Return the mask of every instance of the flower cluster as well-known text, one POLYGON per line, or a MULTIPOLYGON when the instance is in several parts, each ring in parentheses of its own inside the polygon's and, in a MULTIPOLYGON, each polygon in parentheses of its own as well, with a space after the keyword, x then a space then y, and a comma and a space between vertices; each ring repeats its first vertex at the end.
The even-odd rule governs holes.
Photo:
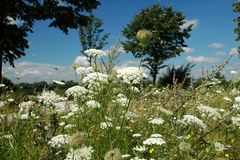
POLYGON ((149 123, 152 124, 156 125, 160 125, 164 123, 164 120, 161 118, 151 118, 150 120, 149 118, 149 123))
POLYGON ((50 141, 48 143, 51 147, 55 148, 59 148, 69 143, 69 135, 65 134, 63 135, 58 135, 54 137, 52 137, 50 141))
POLYGON ((65 159, 66 160, 91 160, 92 158, 92 153, 94 152, 93 147, 89 146, 91 147, 87 147, 85 146, 83 147, 75 150, 71 149, 70 151, 67 155, 65 159))
POLYGON ((192 115, 184 115, 182 120, 180 121, 185 125, 194 125, 198 127, 200 128, 198 129, 201 129, 205 130, 207 127, 205 123, 204 125, 204 122, 200 119, 192 115))
POLYGON ((54 103, 60 102, 66 100, 66 98, 62 97, 59 95, 58 95, 53 91, 44 91, 42 94, 37 96, 38 101, 41 103, 42 103, 47 106, 53 106, 56 104, 54 103))
POLYGON ((213 118, 215 120, 221 119, 221 115, 220 114, 217 110, 217 109, 209 107, 210 106, 206 106, 201 104, 202 105, 197 106, 197 110, 200 112, 202 117, 206 117, 213 118))
POLYGON ((91 73, 87 75, 87 76, 82 79, 82 82, 87 85, 88 88, 96 88, 101 87, 99 86, 103 83, 108 83, 108 75, 106 74, 101 73, 97 72, 93 72, 95 73, 91 73))
POLYGON ((100 57, 106 54, 102 51, 97 49, 87 49, 89 50, 85 50, 84 53, 88 56, 89 56, 95 57, 100 56, 100 57))
POLYGON ((76 67, 76 71, 79 75, 80 74, 86 75, 94 72, 93 68, 91 67, 78 67, 77 69, 76 67))
POLYGON ((142 80, 143 78, 147 78, 147 76, 142 68, 139 69, 138 67, 124 67, 126 68, 118 69, 117 72, 117 78, 121 79, 124 83, 131 84, 139 84, 142 80))
POLYGON ((81 86, 77 86, 79 85, 75 86, 74 86, 68 89, 67 89, 65 93, 67 97, 74 96, 72 97, 76 98, 80 96, 87 95, 89 92, 90 91, 85 88, 81 86))
POLYGON ((143 142, 144 145, 161 145, 167 143, 163 140, 162 135, 158 134, 153 134, 149 137, 151 138, 149 138, 144 141, 143 142))

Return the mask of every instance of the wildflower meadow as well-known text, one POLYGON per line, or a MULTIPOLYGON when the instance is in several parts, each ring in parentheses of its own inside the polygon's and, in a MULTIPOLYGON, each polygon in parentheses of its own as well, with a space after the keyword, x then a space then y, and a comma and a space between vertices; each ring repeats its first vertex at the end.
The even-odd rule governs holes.
MULTIPOLYGON (((14 92, 8 91, 5 85, 1 83, 1 88, 4 92, 0 101, 1 121, 0 125, 1 133, 0 137, 1 159, 27 159, 88 160, 93 159, 116 160, 124 159, 137 160, 184 159, 188 160, 201 159, 239 159, 240 119, 240 95, 239 80, 233 81, 226 89, 221 84, 221 80, 208 78, 196 87, 191 86, 187 89, 182 88, 181 84, 160 88, 150 85, 144 85, 144 80, 147 76, 143 69, 138 67, 129 67, 113 70, 111 74, 106 74, 107 68, 101 67, 100 61, 96 61, 93 67, 83 67, 75 68, 80 80, 78 85, 69 88, 62 93, 44 88, 41 94, 23 96, 16 96, 14 92)), ((92 54, 97 59, 104 54, 99 50, 87 50, 87 54, 92 54)), ((60 86, 65 84, 59 81, 53 81, 60 86)))

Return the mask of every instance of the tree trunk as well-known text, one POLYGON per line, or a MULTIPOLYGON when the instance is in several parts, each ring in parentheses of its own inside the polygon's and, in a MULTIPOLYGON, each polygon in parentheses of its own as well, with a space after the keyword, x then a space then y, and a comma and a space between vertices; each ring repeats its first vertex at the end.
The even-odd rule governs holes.
MULTIPOLYGON (((2 69, 3 58, 3 54, 2 47, 4 46, 0 46, 0 84, 4 83, 3 82, 2 69)), ((2 42, 1 42, 3 38, 4 34, 4 28, 3 19, 0 19, 0 41, 2 45, 2 42)), ((2 89, 0 86, 0 96, 2 93, 2 89)))
POLYGON ((158 66, 156 64, 153 69, 152 78, 153 76, 153 85, 155 85, 157 77, 158 71, 158 66))
POLYGON ((2 69, 2 65, 3 55, 0 51, 0 84, 4 83, 3 82, 2 69))

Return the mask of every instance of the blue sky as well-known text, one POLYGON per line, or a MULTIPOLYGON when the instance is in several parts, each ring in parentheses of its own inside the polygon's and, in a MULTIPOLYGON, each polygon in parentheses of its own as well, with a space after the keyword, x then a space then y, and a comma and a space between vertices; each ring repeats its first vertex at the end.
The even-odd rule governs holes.
MULTIPOLYGON (((233 53, 235 47, 239 46, 239 43, 233 40, 237 37, 233 32, 233 30, 236 25, 232 20, 237 17, 236 13, 232 12, 232 3, 236 2, 236 0, 101 0, 101 5, 93 12, 97 17, 103 19, 104 23, 103 27, 106 32, 110 33, 109 44, 105 49, 109 49, 121 35, 121 31, 133 18, 141 9, 159 2, 164 6, 171 4, 175 10, 182 11, 186 18, 187 23, 194 23, 194 28, 191 34, 191 38, 187 42, 189 52, 183 53, 182 56, 171 59, 165 62, 166 64, 173 65, 181 65, 190 62, 196 63, 194 74, 199 74, 200 69, 204 67, 208 69, 222 63, 229 55, 229 53, 233 53)), ((43 64, 49 67, 49 75, 52 71, 51 70, 52 66, 57 66, 60 68, 71 68, 71 65, 77 56, 80 56, 80 48, 79 35, 77 30, 70 30, 68 35, 66 35, 58 29, 48 27, 49 21, 39 21, 34 24, 33 32, 28 37, 30 48, 26 51, 27 55, 15 62, 17 67, 15 70, 5 65, 4 74, 12 79, 22 72, 20 66, 27 73, 23 76, 22 74, 22 81, 31 81, 40 80, 47 71, 36 71, 41 69, 40 64, 43 64), (31 78, 32 73, 36 73, 35 78, 31 78), (43 73, 39 75, 39 79, 37 73, 43 73), (28 71, 31 67, 32 71, 28 71)), ((239 58, 234 57, 223 73, 229 77, 229 70, 236 70, 240 72, 239 58)), ((136 61, 130 54, 122 54, 121 58, 120 65, 136 61)), ((57 74, 63 74, 59 72, 54 75, 58 78, 64 78, 60 76, 58 77, 57 74)), ((75 79, 69 77, 65 78, 65 79, 75 79)))

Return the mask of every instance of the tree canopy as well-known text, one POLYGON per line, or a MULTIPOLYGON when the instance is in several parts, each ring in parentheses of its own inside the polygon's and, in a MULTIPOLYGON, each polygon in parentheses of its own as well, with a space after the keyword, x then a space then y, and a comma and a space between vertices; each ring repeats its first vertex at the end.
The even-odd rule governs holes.
POLYGON ((64 33, 68 33, 69 28, 77 29, 79 25, 86 25, 89 17, 83 14, 88 12, 97 7, 101 3, 97 0, 90 0, 92 1, 84 0, 21 0, 1 0, 0 3, 0 82, 2 79, 2 62, 9 62, 14 68, 14 60, 15 60, 25 55, 25 49, 29 47, 28 45, 28 41, 26 38, 29 32, 32 32, 32 27, 35 20, 43 20, 50 19, 50 24, 48 26, 58 28, 64 32, 64 33))
MULTIPOLYGON (((237 35, 236 41, 240 41, 240 16, 239 16, 234 20, 237 24, 237 26, 234 30, 234 31, 237 35)), ((239 13, 240 11, 240 2, 235 3, 233 4, 234 10, 233 11, 237 13, 239 13)))
POLYGON ((133 21, 128 24, 123 30, 122 32, 126 39, 123 43, 124 48, 127 52, 131 52, 136 58, 142 57, 143 62, 143 66, 150 70, 150 73, 153 78, 153 83, 155 83, 157 75, 160 69, 164 67, 163 62, 168 59, 176 56, 183 52, 183 47, 188 47, 185 43, 185 39, 190 37, 190 33, 192 26, 192 24, 185 28, 182 27, 185 22, 185 18, 181 12, 173 10, 172 6, 163 7, 159 4, 157 4, 142 10, 134 17, 133 21), (143 30, 143 29, 151 32, 152 34, 151 39, 149 44, 143 47, 139 42, 136 36, 139 30, 143 30))

